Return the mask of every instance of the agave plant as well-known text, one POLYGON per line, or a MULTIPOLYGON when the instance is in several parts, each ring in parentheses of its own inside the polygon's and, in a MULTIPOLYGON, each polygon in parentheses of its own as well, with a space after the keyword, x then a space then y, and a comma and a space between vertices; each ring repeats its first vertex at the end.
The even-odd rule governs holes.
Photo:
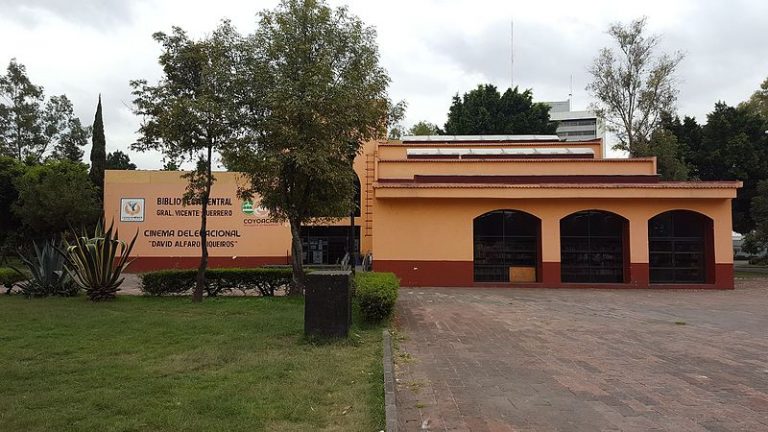
POLYGON ((113 223, 105 232, 100 222, 96 227, 94 235, 90 238, 85 231, 71 243, 67 244, 65 255, 68 262, 67 268, 72 278, 79 286, 85 290, 90 300, 99 301, 113 299, 124 280, 122 272, 130 262, 129 257, 139 231, 128 244, 118 238, 118 230, 113 228, 113 223))
MULTIPOLYGON (((33 253, 28 256, 23 253, 19 253, 19 257, 28 271, 29 279, 18 284, 22 294, 28 297, 43 297, 52 295, 73 296, 77 294, 79 289, 66 270, 66 260, 55 241, 45 241, 40 247, 37 243, 33 244, 33 253)), ((23 271, 14 268, 20 275, 24 275, 23 271)))

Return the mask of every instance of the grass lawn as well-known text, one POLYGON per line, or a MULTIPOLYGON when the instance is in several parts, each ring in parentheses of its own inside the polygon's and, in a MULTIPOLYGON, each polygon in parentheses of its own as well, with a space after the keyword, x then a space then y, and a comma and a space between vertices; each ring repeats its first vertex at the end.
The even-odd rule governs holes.
POLYGON ((234 298, 207 299, 200 305, 192 304, 188 298, 119 297, 116 301, 92 305, 83 297, 27 300, 19 296, 0 296, 0 431, 231 431, 286 430, 379 431, 384 422, 381 353, 381 326, 354 326, 350 340, 316 345, 303 339, 303 300, 283 298, 234 298))

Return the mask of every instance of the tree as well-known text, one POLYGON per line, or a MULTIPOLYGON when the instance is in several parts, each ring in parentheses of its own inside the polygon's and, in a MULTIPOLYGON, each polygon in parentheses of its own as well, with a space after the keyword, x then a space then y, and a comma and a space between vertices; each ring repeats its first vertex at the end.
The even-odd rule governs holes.
POLYGON ((768 77, 762 83, 759 89, 753 93, 750 97, 748 101, 742 103, 750 108, 754 111, 757 112, 767 120, 768 120, 768 77))
POLYGON ((103 190, 104 184, 104 172, 106 164, 106 144, 103 121, 101 95, 99 95, 93 126, 92 145, 90 156, 91 165, 89 175, 94 184, 101 190, 103 190))
POLYGON ((65 95, 50 97, 43 114, 44 132, 47 141, 53 143, 52 159, 64 159, 81 163, 84 152, 82 149, 87 143, 91 133, 90 129, 82 126, 80 119, 74 116, 72 104, 65 95))
POLYGON ((302 257, 301 226, 306 223, 338 218, 349 213, 354 205, 354 174, 352 161, 365 141, 384 136, 391 105, 387 98, 388 75, 380 65, 375 31, 350 14, 346 7, 331 9, 323 0, 283 0, 274 11, 261 11, 258 29, 249 40, 248 71, 250 99, 248 103, 252 129, 257 139, 226 159, 228 168, 238 167, 247 174, 251 186, 242 195, 256 194, 274 219, 289 222, 292 238, 291 256, 294 283, 290 294, 301 294, 304 283, 302 257))
POLYGON ((400 101, 394 104, 389 108, 389 112, 387 116, 387 121, 388 139, 395 140, 399 140, 404 134, 405 128, 401 123, 405 116, 407 108, 407 101, 400 101))
POLYGON ((756 193, 751 202, 750 214, 752 219, 755 223, 755 228, 746 235, 744 239, 743 249, 747 252, 753 254, 759 254, 768 251, 768 180, 762 180, 757 184, 756 193))
POLYGON ((0 141, 0 150, 4 155, 14 157, 20 161, 26 160, 28 156, 40 154, 45 145, 45 139, 42 128, 41 107, 44 101, 43 88, 32 84, 27 75, 25 66, 12 59, 8 65, 6 75, 0 77, 0 141))
POLYGON ((0 156, 0 257, 4 256, 7 251, 14 249, 15 243, 14 238, 18 237, 17 232, 22 224, 11 210, 13 205, 18 200, 18 191, 14 183, 15 180, 23 175, 27 168, 26 166, 14 158, 6 156, 0 156))
POLYGON ((448 115, 448 119, 444 127, 445 133, 451 135, 513 134, 554 134, 558 126, 549 119, 549 106, 542 103, 534 103, 531 89, 520 92, 517 87, 513 89, 507 89, 502 96, 496 87, 490 84, 481 85, 460 97, 455 94, 448 115))
POLYGON ((688 179, 690 169, 684 159, 684 149, 673 132, 664 128, 660 128, 653 132, 647 143, 637 143, 636 156, 640 157, 653 156, 657 157, 657 170, 660 176, 664 180, 680 181, 688 179))
POLYGON ((90 135, 90 130, 82 126, 80 120, 74 116, 72 104, 65 95, 51 97, 46 103, 42 87, 32 84, 26 73, 26 68, 14 60, 9 63, 6 76, 0 76, 0 153, 17 158, 20 161, 39 163, 47 156, 56 159, 67 159, 79 162, 83 154, 81 147, 85 145, 90 135))
POLYGON ((661 115, 660 128, 661 129, 671 132, 675 137, 677 144, 680 159, 688 167, 688 178, 693 179, 698 179, 699 175, 697 161, 700 155, 702 139, 702 127, 693 117, 685 116, 681 122, 679 116, 664 113, 661 115))
POLYGON ((86 165, 66 160, 49 161, 41 165, 29 167, 24 174, 16 179, 14 184, 18 191, 18 198, 12 207, 13 214, 19 218, 27 234, 33 238, 50 238, 65 231, 70 227, 92 227, 101 215, 101 208, 98 197, 99 192, 89 179, 86 165))
POLYGON ((610 26, 608 32, 618 47, 618 51, 611 48, 603 48, 589 69, 593 81, 586 88, 598 102, 592 106, 598 115, 605 120, 607 129, 615 133, 620 141, 613 148, 628 151, 632 157, 636 155, 637 143, 648 142, 653 131, 659 126, 661 113, 672 112, 678 96, 674 75, 679 64, 684 56, 679 52, 671 54, 656 52, 661 38, 655 35, 646 35, 646 18, 639 18, 626 25, 617 23, 610 26))
POLYGON ((175 27, 170 35, 160 32, 153 34, 153 38, 164 46, 159 61, 165 75, 156 85, 150 86, 145 79, 130 82, 133 88, 135 112, 143 117, 139 139, 131 148, 140 151, 156 150, 163 153, 166 159, 195 161, 195 169, 183 175, 188 181, 184 201, 190 205, 201 205, 200 235, 201 245, 201 257, 192 301, 202 301, 208 258, 207 229, 207 211, 211 188, 215 180, 212 170, 214 153, 224 151, 242 137, 240 105, 238 98, 242 76, 240 64, 241 38, 229 21, 223 21, 208 38, 193 41, 181 28, 175 27))
POLYGON ((408 131, 408 135, 416 136, 423 135, 439 135, 443 133, 438 126, 434 124, 427 121, 419 121, 411 127, 408 131))
POLYGON ((107 155, 106 160, 105 169, 114 170, 136 170, 137 166, 131 162, 129 156, 121 151, 117 150, 112 152, 107 155))
POLYGON ((180 167, 178 163, 174 160, 169 159, 164 161, 164 164, 162 170, 165 171, 179 171, 180 167))
POLYGON ((741 233, 748 233, 756 226, 750 214, 750 207, 752 200, 756 195, 758 182, 768 178, 768 137, 765 133, 768 128, 768 121, 748 105, 732 107, 718 101, 713 112, 707 115, 707 123, 702 129, 701 147, 696 151, 693 161, 697 167, 699 176, 702 180, 741 180, 744 184, 733 203, 733 218, 734 230, 741 233))

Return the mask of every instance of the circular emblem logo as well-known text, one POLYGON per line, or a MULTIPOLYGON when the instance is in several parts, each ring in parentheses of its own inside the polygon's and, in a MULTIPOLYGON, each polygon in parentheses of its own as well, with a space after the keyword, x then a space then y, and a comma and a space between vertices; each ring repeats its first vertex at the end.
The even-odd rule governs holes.
POLYGON ((250 200, 246 200, 242 202, 241 209, 244 214, 249 215, 249 216, 254 214, 254 206, 252 201, 250 200))

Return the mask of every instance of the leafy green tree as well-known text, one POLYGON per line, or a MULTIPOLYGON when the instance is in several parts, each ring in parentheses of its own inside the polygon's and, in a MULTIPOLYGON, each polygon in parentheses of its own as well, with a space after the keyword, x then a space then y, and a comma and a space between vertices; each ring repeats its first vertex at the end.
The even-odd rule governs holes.
POLYGON ((8 67, 6 75, 0 77, 0 154, 14 157, 20 161, 38 163, 48 157, 55 159, 66 159, 79 162, 83 154, 82 147, 86 144, 90 134, 89 128, 83 127, 79 119, 74 116, 72 104, 65 95, 51 97, 46 103, 42 87, 32 84, 27 75, 26 68, 12 59, 8 67))
POLYGON ((44 99, 43 88, 33 84, 27 76, 26 67, 12 59, 8 65, 6 75, 0 76, 0 152, 5 155, 14 157, 20 161, 24 161, 30 156, 40 159, 36 156, 44 150, 46 142, 43 130, 41 110, 44 99))
POLYGON ((89 175, 94 184, 101 190, 103 190, 104 184, 104 172, 106 164, 106 144, 103 120, 101 95, 99 95, 98 102, 93 125, 92 146, 90 154, 90 159, 91 165, 89 175))
POLYGON ((754 229, 744 236, 743 249, 747 252, 753 254, 760 254, 768 251, 768 180, 762 180, 757 184, 756 193, 751 202, 750 215, 755 224, 754 229))
POLYGON ((82 149, 88 142, 91 132, 89 128, 83 127, 79 118, 75 117, 72 104, 65 95, 51 97, 48 101, 43 116, 45 138, 53 145, 51 159, 64 159, 81 163, 84 152, 82 149))
POLYGON ((444 129, 446 134, 453 135, 510 134, 554 134, 557 127, 549 118, 549 106, 542 103, 534 103, 531 89, 520 92, 517 87, 513 89, 507 89, 502 96, 494 85, 484 84, 466 93, 461 97, 457 94, 453 98, 444 129))
POLYGON ((106 158, 106 162, 105 169, 112 170, 136 170, 137 166, 133 163, 132 164, 128 155, 119 150, 117 150, 109 153, 106 158))
POLYGON ((662 113, 672 112, 678 96, 674 75, 684 56, 679 52, 672 54, 663 53, 657 54, 658 46, 661 40, 659 36, 646 34, 646 18, 639 18, 626 25, 617 23, 610 26, 608 32, 619 49, 603 48, 589 69, 593 81, 586 88, 598 102, 593 107, 598 115, 605 120, 607 129, 617 135, 619 142, 613 148, 627 151, 634 157, 639 149, 638 144, 648 142, 653 131, 658 128, 662 113))
POLYGON ((27 168, 26 166, 14 158, 6 156, 0 156, 0 257, 4 256, 16 246, 16 241, 18 238, 18 231, 22 224, 11 210, 13 205, 18 200, 18 191, 14 183, 15 180, 23 175, 27 168))
POLYGON ((177 171, 181 170, 179 164, 174 160, 169 160, 171 159, 164 161, 164 164, 162 170, 165 171, 177 171))
POLYGON ((201 257, 192 301, 202 301, 205 284, 205 271, 208 265, 207 224, 207 209, 212 185, 215 180, 212 169, 214 155, 235 144, 244 135, 240 122, 242 111, 239 96, 242 92, 242 80, 245 76, 241 67, 242 39, 229 21, 223 21, 211 35, 202 40, 192 40, 181 28, 175 27, 170 35, 158 31, 152 37, 164 47, 159 61, 165 75, 153 87, 144 80, 132 81, 135 110, 143 119, 140 129, 140 138, 131 148, 140 151, 161 151, 166 159, 177 161, 189 160, 195 162, 195 169, 184 175, 188 181, 185 197, 188 203, 201 203, 200 225, 201 257))
POLYGON ((365 141, 384 136, 391 105, 387 97, 388 75, 380 64, 375 30, 367 26, 344 7, 332 9, 323 0, 283 0, 275 10, 261 12, 258 28, 249 41, 248 71, 251 127, 258 139, 226 158, 227 166, 246 172, 251 186, 243 194, 257 194, 273 218, 289 222, 292 236, 292 264, 294 284, 291 294, 302 293, 304 278, 300 232, 302 224, 348 214, 353 207, 355 173, 351 163, 365 141))
POLYGON ((407 101, 400 101, 390 106, 387 121, 388 139, 395 140, 399 140, 405 133, 405 128, 401 123, 405 116, 407 108, 407 101))
POLYGON ((419 121, 411 127, 408 131, 408 135, 416 136, 433 135, 439 135, 443 133, 438 126, 434 124, 427 121, 419 121))
POLYGON ((765 132, 768 128, 768 122, 757 112, 747 105, 732 107, 720 102, 715 105, 715 110, 707 116, 707 123, 702 129, 701 147, 696 151, 693 161, 697 167, 699 177, 703 180, 741 180, 745 184, 738 192, 737 197, 734 201, 733 216, 734 229, 741 233, 748 233, 756 226, 750 214, 750 205, 757 192, 757 186, 760 181, 768 178, 768 136, 765 132))
POLYGON ((24 174, 15 180, 14 184, 18 191, 18 198, 12 206, 13 213, 21 222, 24 230, 31 238, 50 238, 65 231, 70 227, 92 227, 101 215, 101 208, 97 189, 89 179, 86 165, 66 160, 60 161, 49 161, 43 164, 29 167, 24 174))
POLYGON ((690 170, 684 158, 684 148, 678 141, 675 133, 666 129, 661 128, 654 131, 647 143, 637 143, 636 152, 636 156, 640 157, 649 156, 655 156, 657 159, 657 170, 660 176, 664 180, 680 181, 688 179, 690 170))
POLYGON ((757 112, 767 120, 768 120, 768 77, 762 83, 759 89, 753 93, 750 97, 748 101, 742 103, 746 105, 754 111, 757 112))
POLYGON ((685 116, 682 120, 676 115, 665 113, 661 117, 661 122, 660 129, 673 133, 678 144, 678 153, 681 160, 688 168, 688 177, 692 179, 698 179, 699 177, 697 162, 702 145, 702 127, 693 117, 685 116))

